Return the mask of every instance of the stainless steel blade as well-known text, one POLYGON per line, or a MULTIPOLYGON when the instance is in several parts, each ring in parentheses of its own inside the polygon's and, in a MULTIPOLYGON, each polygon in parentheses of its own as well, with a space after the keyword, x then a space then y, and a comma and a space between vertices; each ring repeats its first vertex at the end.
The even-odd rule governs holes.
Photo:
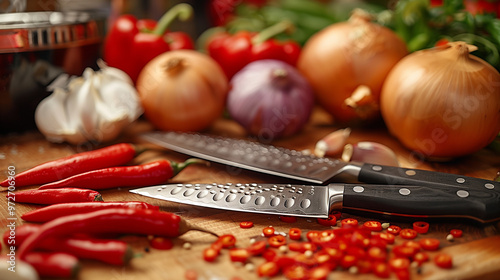
POLYGON ((176 184, 153 186, 130 190, 130 192, 149 197, 180 203, 213 208, 227 210, 269 214, 285 215, 320 218, 327 218, 330 208, 330 197, 333 197, 332 191, 341 198, 343 191, 342 185, 338 185, 337 189, 331 187, 303 185, 277 184, 176 184))

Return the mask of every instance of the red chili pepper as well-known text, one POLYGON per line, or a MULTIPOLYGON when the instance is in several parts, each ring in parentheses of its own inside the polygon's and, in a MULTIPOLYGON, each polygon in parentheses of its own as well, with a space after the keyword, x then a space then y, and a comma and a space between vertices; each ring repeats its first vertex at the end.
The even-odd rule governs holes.
POLYGON ((132 144, 122 143, 95 150, 84 152, 41 164, 23 172, 19 173, 14 177, 10 177, 0 183, 0 186, 8 187, 11 180, 15 180, 15 184, 16 188, 26 186, 43 184, 60 180, 87 171, 125 164, 132 160, 137 154, 143 151, 143 149, 137 149, 132 144))
POLYGON ((14 231, 5 231, 3 235, 3 243, 10 247, 11 246, 18 247, 27 237, 33 233, 37 232, 41 226, 42 225, 36 224, 23 224, 21 225, 16 227, 14 231))
POLYGON ((254 223, 250 221, 244 221, 240 222, 240 228, 246 229, 251 228, 254 226, 254 223))
POLYGON ((16 202, 25 203, 45 204, 46 205, 62 203, 85 202, 102 201, 102 197, 100 193, 96 191, 87 189, 69 188, 63 188, 59 189, 33 189, 15 192, 15 198, 16 202))
POLYGON ((48 238, 57 238, 77 233, 88 234, 107 233, 133 234, 163 236, 166 237, 177 237, 185 233, 190 230, 200 230, 215 235, 214 233, 198 227, 188 224, 176 214, 148 209, 124 209, 114 208, 101 210, 88 213, 71 215, 61 217, 48 222, 42 225, 39 231, 29 236, 18 249, 18 256, 22 260, 30 251, 39 246, 42 241, 48 238))
POLYGON ((182 163, 177 163, 166 160, 160 160, 141 165, 112 167, 90 171, 72 176, 63 180, 43 185, 38 189, 49 189, 69 187, 73 187, 98 190, 120 187, 130 187, 135 186, 137 187, 154 185, 164 183, 176 175, 186 167, 191 164, 205 162, 198 159, 189 159, 182 163))
POLYGON ((26 213, 21 216, 22 219, 29 222, 46 222, 62 216, 92 212, 93 211, 111 208, 127 208, 150 209, 158 210, 160 206, 156 206, 140 201, 128 201, 122 202, 112 201, 106 202, 103 201, 99 202, 86 202, 64 203, 55 204, 33 210, 26 213))
POLYGON ((233 35, 225 32, 216 34, 208 40, 207 45, 208 54, 219 63, 228 78, 229 79, 246 65, 253 61, 265 59, 274 59, 283 61, 295 66, 301 51, 300 45, 293 41, 285 41, 281 42, 275 39, 269 39, 276 35, 292 28, 291 23, 284 21, 268 28, 257 34, 245 31, 241 31, 233 35))
POLYGON ((275 235, 268 238, 268 242, 271 247, 278 248, 284 245, 286 245, 287 241, 285 237, 281 235, 275 235))
POLYGON ((105 42, 104 49, 104 59, 109 66, 120 69, 128 74, 135 83, 140 72, 147 63, 158 55, 171 50, 182 49, 194 49, 194 44, 191 38, 187 34, 180 32, 168 32, 167 28, 174 19, 178 18, 184 21, 188 19, 192 16, 193 12, 192 7, 188 4, 182 3, 173 7, 160 19, 158 23, 152 20, 137 20, 133 15, 124 15, 118 18, 111 28, 105 42))
POLYGON ((413 223, 413 230, 417 231, 419 233, 424 234, 428 232, 429 228, 429 223, 421 221, 418 221, 413 223))
POLYGON ((337 223, 337 219, 335 215, 331 214, 326 219, 320 218, 317 219, 317 222, 321 225, 331 227, 331 226, 335 226, 337 223))
POLYGON ((75 256, 66 253, 56 252, 31 252, 25 255, 24 260, 32 266, 37 272, 40 277, 65 278, 75 278, 80 268, 79 261, 75 256))

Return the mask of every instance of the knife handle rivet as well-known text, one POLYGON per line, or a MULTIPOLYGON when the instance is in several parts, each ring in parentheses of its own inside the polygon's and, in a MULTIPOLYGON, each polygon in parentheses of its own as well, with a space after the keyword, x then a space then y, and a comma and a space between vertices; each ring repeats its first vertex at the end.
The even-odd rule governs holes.
POLYGON ((357 193, 362 193, 364 190, 365 189, 361 186, 355 186, 354 188, 353 186, 353 191, 357 193))
POLYGON ((373 166, 372 165, 372 170, 377 171, 381 171, 382 169, 382 167, 377 165, 373 166))
POLYGON ((469 192, 464 190, 458 190, 460 191, 456 191, 458 192, 456 193, 458 197, 465 198, 469 196, 469 192))
POLYGON ((465 179, 460 177, 456 179, 456 182, 461 184, 465 182, 465 179))
POLYGON ((486 188, 492 190, 490 189, 494 189, 494 185, 491 183, 486 183, 485 186, 486 188))
POLYGON ((409 176, 413 176, 416 175, 416 171, 414 170, 407 170, 406 169, 405 174, 409 176))
POLYGON ((410 194, 412 192, 407 188, 401 188, 399 191, 400 194, 406 196, 410 194))

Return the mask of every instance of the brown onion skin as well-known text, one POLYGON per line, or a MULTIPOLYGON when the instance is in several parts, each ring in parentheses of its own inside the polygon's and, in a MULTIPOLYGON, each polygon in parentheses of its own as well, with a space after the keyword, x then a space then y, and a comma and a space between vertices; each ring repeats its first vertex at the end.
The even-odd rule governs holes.
POLYGON ((402 144, 422 157, 432 160, 448 160, 473 153, 483 148, 493 141, 500 130, 500 75, 496 69, 478 57, 469 54, 466 43, 456 42, 446 46, 414 52, 402 60, 396 65, 388 76, 381 95, 381 110, 383 118, 391 134, 398 138, 402 144))
MULTIPOLYGON (((366 85, 371 89, 374 100, 378 103, 381 89, 386 76, 395 64, 408 53, 406 45, 393 31, 385 27, 370 22, 363 18, 356 18, 354 13, 350 20, 346 22, 336 23, 326 28, 314 35, 306 42, 298 62, 297 68, 309 81, 313 88, 318 101, 334 118, 337 123, 352 124, 369 121, 356 113, 354 109, 344 105, 344 100, 349 97, 359 85, 366 85)), ((378 110, 373 119, 380 118, 378 110)))
POLYGON ((141 72, 137 82, 137 88, 144 110, 145 117, 157 128, 161 130, 186 131, 199 131, 205 129, 221 116, 225 107, 227 94, 229 89, 229 82, 219 65, 209 56, 193 50, 177 50, 164 53, 149 62, 141 72), (180 67, 167 69, 167 65, 177 60, 182 60, 180 67))

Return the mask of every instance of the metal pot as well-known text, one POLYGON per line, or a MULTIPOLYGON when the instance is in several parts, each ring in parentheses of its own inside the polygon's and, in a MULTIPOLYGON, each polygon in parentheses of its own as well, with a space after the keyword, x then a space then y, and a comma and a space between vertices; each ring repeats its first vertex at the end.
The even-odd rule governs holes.
POLYGON ((102 14, 96 14, 85 12, 33 12, 31 13, 14 13, 0 14, 0 134, 23 131, 35 128, 34 112, 38 103, 51 93, 47 88, 60 74, 81 75, 86 67, 96 68, 96 60, 100 57, 101 46, 105 35, 106 16, 102 14))

